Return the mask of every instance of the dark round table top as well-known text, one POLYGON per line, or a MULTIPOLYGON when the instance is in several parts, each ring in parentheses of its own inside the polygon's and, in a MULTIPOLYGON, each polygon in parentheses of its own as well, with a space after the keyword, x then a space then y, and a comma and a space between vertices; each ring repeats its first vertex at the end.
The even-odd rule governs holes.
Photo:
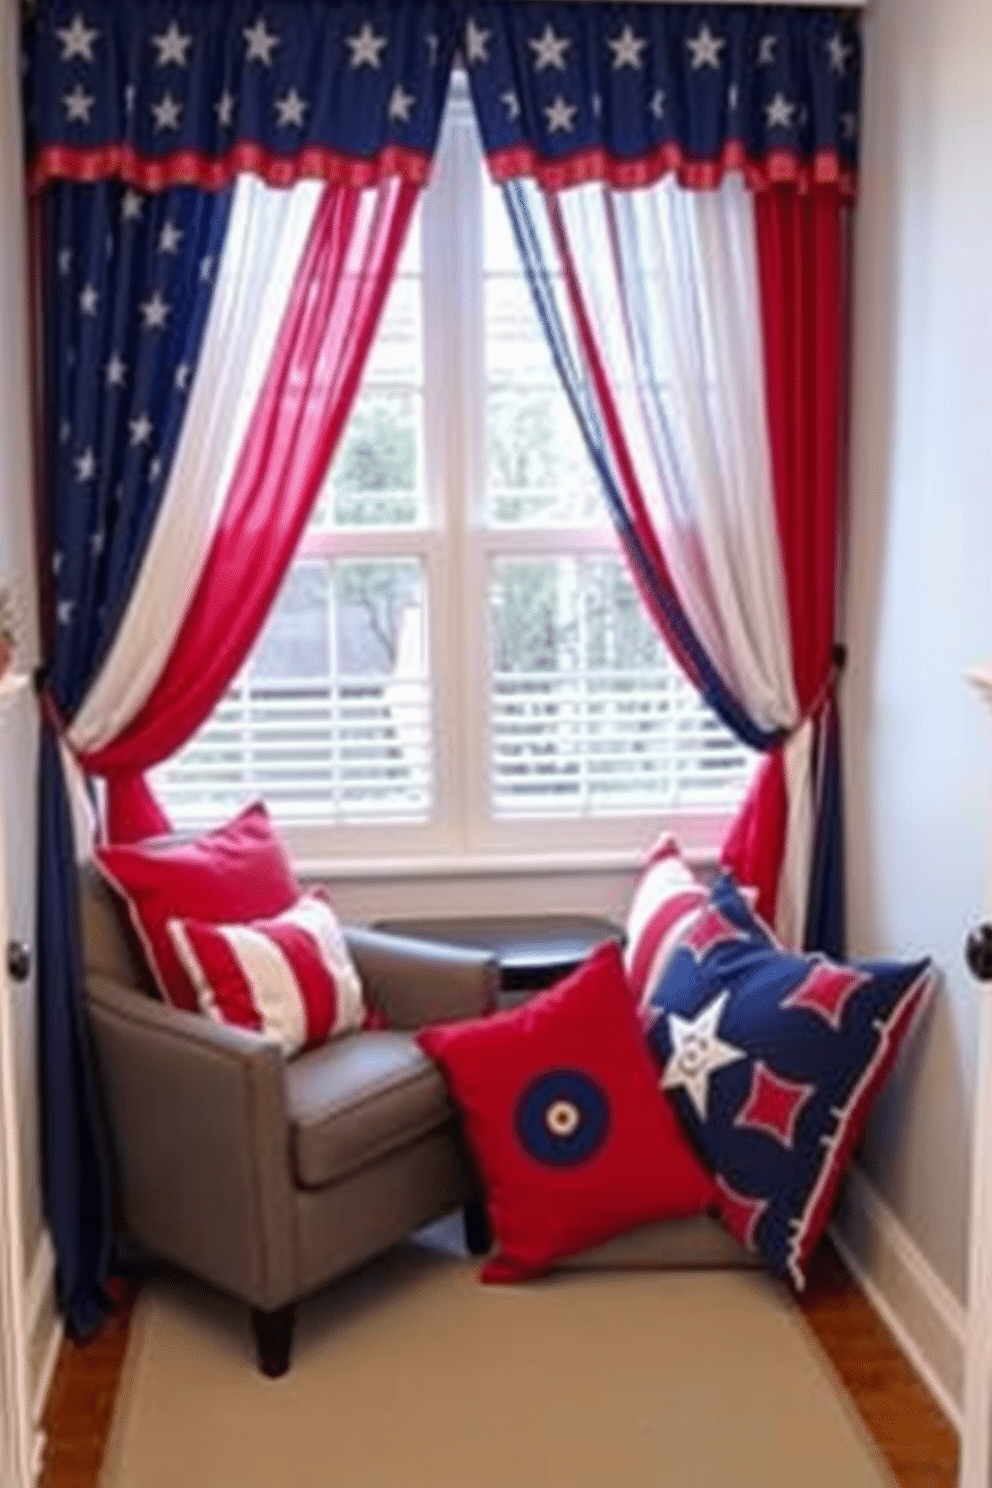
POLYGON ((598 945, 608 940, 622 945, 624 929, 608 919, 588 915, 568 914, 536 914, 507 916, 464 916, 386 919, 377 922, 373 928, 386 932, 493 952, 499 962, 504 990, 511 991, 546 986, 575 968, 598 945))

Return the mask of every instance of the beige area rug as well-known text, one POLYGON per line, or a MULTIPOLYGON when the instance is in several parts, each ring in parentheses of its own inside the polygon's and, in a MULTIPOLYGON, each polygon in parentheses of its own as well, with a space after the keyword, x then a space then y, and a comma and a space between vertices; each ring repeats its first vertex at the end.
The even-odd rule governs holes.
POLYGON ((193 1283, 157 1281, 144 1290, 136 1311, 100 1488, 487 1488, 834 1488, 894 1488, 895 1480, 786 1291, 756 1271, 570 1271, 521 1287, 482 1286, 475 1265, 437 1241, 405 1245, 301 1307, 290 1373, 278 1381, 265 1380, 256 1370, 246 1310, 193 1283))

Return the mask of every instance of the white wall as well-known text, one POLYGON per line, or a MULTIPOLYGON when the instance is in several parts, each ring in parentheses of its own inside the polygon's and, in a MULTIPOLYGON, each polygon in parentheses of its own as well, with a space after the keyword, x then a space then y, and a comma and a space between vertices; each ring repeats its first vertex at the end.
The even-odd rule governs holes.
POLYGON ((851 564, 846 616, 851 658, 846 686, 849 899, 852 951, 863 954, 933 954, 945 980, 934 1014, 876 1110, 861 1160, 863 1169, 936 1273, 959 1299, 965 1294, 969 1148, 975 1083, 976 989, 961 956, 966 931, 992 910, 992 716, 963 678, 968 667, 992 657, 992 459, 992 69, 992 7, 984 0, 873 0, 868 12, 862 186, 857 230, 851 564))

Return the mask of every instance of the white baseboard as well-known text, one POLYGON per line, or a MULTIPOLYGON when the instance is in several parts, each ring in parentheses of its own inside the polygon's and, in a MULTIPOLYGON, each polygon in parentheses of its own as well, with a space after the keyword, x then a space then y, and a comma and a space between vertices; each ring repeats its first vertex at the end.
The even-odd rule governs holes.
POLYGON ((930 1265, 901 1223, 864 1174, 852 1165, 829 1233, 840 1254, 899 1345, 956 1430, 961 1432, 966 1322, 965 1309, 930 1265))
POLYGON ((63 1336, 63 1329, 56 1298, 56 1261, 54 1248, 47 1230, 43 1230, 35 1251, 25 1287, 24 1311, 30 1369, 29 1374, 30 1402, 35 1426, 41 1420, 63 1336))

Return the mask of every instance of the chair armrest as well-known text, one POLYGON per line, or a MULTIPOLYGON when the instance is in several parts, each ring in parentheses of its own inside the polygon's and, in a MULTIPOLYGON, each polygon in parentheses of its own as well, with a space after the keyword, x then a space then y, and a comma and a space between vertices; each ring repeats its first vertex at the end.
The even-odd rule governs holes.
POLYGON ((113 1150, 121 1219, 127 1230, 155 1255, 178 1263, 265 1310, 279 1306, 292 1295, 296 1270, 284 1059, 279 1045, 259 1034, 217 1024, 207 1017, 174 1009, 104 975, 90 973, 87 988, 87 1013, 113 1150))
POLYGON ((349 926, 345 936, 369 1002, 382 1012, 392 1028, 411 1030, 434 1023, 482 1016, 494 1010, 499 984, 499 969, 495 958, 487 952, 466 949, 349 926))

